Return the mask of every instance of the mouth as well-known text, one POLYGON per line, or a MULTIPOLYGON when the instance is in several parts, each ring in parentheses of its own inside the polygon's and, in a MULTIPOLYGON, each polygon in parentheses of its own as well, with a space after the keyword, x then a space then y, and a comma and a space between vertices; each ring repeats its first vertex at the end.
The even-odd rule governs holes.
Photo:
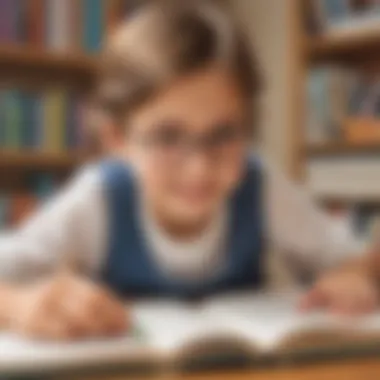
POLYGON ((215 193, 215 187, 211 184, 204 184, 200 185, 196 185, 184 186, 178 189, 177 190, 177 194, 188 203, 196 204, 203 203, 207 201, 213 197, 215 193))

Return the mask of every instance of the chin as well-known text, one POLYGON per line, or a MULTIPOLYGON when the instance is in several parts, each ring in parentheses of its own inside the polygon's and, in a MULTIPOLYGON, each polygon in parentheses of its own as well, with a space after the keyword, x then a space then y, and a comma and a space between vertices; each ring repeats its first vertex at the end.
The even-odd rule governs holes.
POLYGON ((186 220, 190 223, 193 223, 202 220, 211 216, 216 210, 216 206, 212 204, 193 204, 195 203, 187 204, 189 203, 183 204, 177 204, 177 207, 174 208, 176 216, 182 220, 186 220))

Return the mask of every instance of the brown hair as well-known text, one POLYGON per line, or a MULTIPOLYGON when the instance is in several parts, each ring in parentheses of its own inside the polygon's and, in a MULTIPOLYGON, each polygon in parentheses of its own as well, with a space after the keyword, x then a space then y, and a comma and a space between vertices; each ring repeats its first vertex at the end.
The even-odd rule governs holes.
POLYGON ((238 85, 247 100, 253 99, 253 107, 260 90, 260 78, 255 58, 251 53, 247 41, 226 10, 214 0, 156 0, 143 7, 129 20, 123 24, 109 40, 103 54, 97 89, 95 95, 95 105, 100 112, 116 124, 120 123, 131 111, 177 77, 191 72, 215 62, 226 65, 236 79, 238 85))

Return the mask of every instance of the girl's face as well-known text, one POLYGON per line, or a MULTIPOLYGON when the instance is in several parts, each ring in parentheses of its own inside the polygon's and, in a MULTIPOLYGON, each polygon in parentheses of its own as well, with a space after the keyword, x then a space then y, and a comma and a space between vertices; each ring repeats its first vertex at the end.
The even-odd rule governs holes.
POLYGON ((132 114, 127 127, 127 145, 126 150, 128 158, 135 167, 146 196, 153 206, 178 223, 193 223, 208 217, 223 203, 239 182, 244 164, 245 153, 248 147, 247 125, 243 125, 247 105, 234 81, 226 71, 216 68, 209 68, 180 79, 132 114))

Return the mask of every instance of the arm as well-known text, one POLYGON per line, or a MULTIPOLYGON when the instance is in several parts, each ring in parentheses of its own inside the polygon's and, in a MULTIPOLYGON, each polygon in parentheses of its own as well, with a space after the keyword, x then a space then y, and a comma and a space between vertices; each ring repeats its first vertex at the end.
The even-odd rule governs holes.
POLYGON ((330 218, 317 207, 302 189, 293 184, 272 167, 267 166, 267 202, 269 221, 269 237, 281 253, 297 267, 317 275, 317 280, 311 290, 306 296, 302 303, 305 308, 321 306, 344 312, 351 312, 366 311, 372 308, 377 304, 378 294, 377 280, 380 272, 377 262, 376 254, 365 254, 358 243, 350 233, 348 226, 340 224, 330 218))
POLYGON ((59 266, 67 260, 67 255, 73 255, 79 269, 89 272, 94 272, 100 261, 100 255, 104 238, 102 225, 100 192, 94 170, 88 169, 75 178, 62 192, 29 220, 18 230, 8 234, 4 234, 0 239, 0 327, 7 323, 7 315, 11 304, 14 305, 20 294, 20 290, 24 290, 23 283, 28 283, 32 280, 39 280, 43 277, 58 271, 59 266))
POLYGON ((79 174, 56 196, 17 230, 0 236, 0 281, 26 281, 53 272, 66 261, 67 254, 75 258, 77 268, 87 270, 95 270, 105 238, 104 233, 104 208, 97 172, 90 167, 79 174))

